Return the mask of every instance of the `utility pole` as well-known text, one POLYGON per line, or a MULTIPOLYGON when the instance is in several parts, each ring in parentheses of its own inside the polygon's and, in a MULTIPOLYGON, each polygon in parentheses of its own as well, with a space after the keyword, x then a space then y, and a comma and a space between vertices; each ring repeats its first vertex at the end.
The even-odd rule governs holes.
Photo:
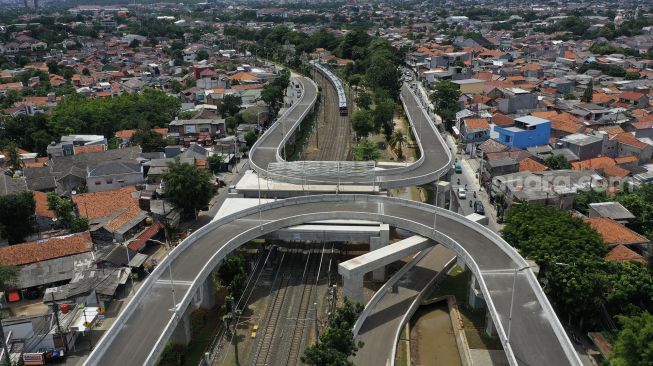
POLYGON ((67 354, 68 352, 68 346, 66 336, 62 331, 62 329, 60 323, 58 312, 59 312, 59 307, 54 298, 54 293, 51 293, 51 297, 53 305, 53 311, 59 335, 61 336, 64 344, 64 348, 66 352, 67 354))

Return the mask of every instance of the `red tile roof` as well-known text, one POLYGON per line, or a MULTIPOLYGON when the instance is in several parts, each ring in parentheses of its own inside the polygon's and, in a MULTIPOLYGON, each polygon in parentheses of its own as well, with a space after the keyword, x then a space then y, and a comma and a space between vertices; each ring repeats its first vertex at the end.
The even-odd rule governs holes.
POLYGON ((492 117, 492 121, 495 125, 500 126, 507 126, 514 125, 514 120, 513 118, 501 113, 495 113, 492 117))
POLYGON ((571 163, 573 170, 584 170, 597 169, 604 168, 609 166, 613 166, 616 164, 613 158, 607 157, 599 157, 571 163))
POLYGON ((606 244, 611 245, 617 245, 621 244, 625 245, 634 244, 644 244, 649 243, 648 239, 641 235, 631 230, 609 218, 599 217, 589 218, 585 219, 591 227, 595 229, 603 238, 606 244))
POLYGON ((619 244, 610 250, 603 258, 610 261, 619 261, 617 262, 631 261, 646 262, 643 256, 632 250, 623 245, 619 244))
POLYGON ((75 146, 74 149, 74 153, 75 155, 87 153, 96 153, 105 151, 105 146, 103 145, 89 145, 85 146, 75 146))
POLYGON ((466 128, 471 129, 489 129, 489 125, 486 118, 469 118, 464 120, 466 128))
POLYGON ((549 169, 547 166, 540 163, 530 158, 526 158, 521 161, 519 165, 519 171, 522 172, 526 171, 533 172, 538 172, 545 171, 549 169))
POLYGON ((121 189, 101 192, 79 194, 72 197, 73 201, 77 207, 80 215, 87 217, 92 220, 112 215, 122 209, 128 209, 134 207, 138 208, 138 200, 132 196, 132 193, 137 191, 135 187, 125 187, 121 189))
POLYGON ((38 262, 88 252, 92 249, 92 241, 89 231, 75 234, 59 237, 55 237, 43 240, 39 242, 29 242, 0 248, 0 264, 19 266, 38 262))
POLYGON ((47 198, 47 194, 39 191, 33 191, 33 195, 36 205, 35 213, 38 216, 53 218, 57 216, 54 211, 48 209, 47 198))

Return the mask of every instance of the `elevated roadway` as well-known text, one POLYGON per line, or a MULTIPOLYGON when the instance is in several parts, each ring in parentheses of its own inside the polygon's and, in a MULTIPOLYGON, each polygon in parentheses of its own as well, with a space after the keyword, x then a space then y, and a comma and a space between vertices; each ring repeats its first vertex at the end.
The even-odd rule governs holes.
MULTIPOLYGON (((374 179, 375 183, 382 188, 393 188, 426 184, 434 181, 447 172, 453 162, 452 154, 431 120, 426 113, 417 97, 408 86, 404 84, 401 91, 401 99, 422 155, 417 161, 403 166, 384 169, 377 168, 374 179)), ((307 182, 314 184, 332 184, 345 185, 354 184, 370 185, 370 177, 335 176, 330 178, 323 178, 283 175, 268 171, 269 164, 283 162, 281 151, 283 146, 299 126, 304 117, 309 114, 317 99, 318 90, 316 85, 311 79, 304 77, 293 78, 293 82, 299 83, 304 91, 300 99, 287 110, 259 139, 254 145, 250 154, 250 165, 258 174, 275 180, 300 184, 307 182)))
POLYGON ((183 312, 196 297, 199 289, 222 259, 235 249, 253 239, 280 229, 319 220, 340 219, 359 219, 380 222, 410 231, 438 242, 451 249, 469 266, 477 279, 500 338, 503 342, 508 358, 513 365, 578 365, 580 361, 531 270, 525 270, 515 274, 515 270, 528 265, 520 255, 497 235, 486 228, 444 209, 437 209, 437 230, 433 230, 434 206, 399 199, 367 195, 315 195, 276 201, 229 215, 205 226, 194 233, 174 250, 150 275, 87 360, 87 365, 149 365, 153 364, 173 332, 183 312), (511 299, 513 278, 516 278, 511 337, 507 342, 508 317, 511 299), (176 303, 173 308, 171 285, 175 288, 176 303))

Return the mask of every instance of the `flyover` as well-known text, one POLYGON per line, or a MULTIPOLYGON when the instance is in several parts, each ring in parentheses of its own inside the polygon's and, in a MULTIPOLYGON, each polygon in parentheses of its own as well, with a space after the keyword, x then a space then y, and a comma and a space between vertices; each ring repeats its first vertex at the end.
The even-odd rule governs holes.
MULTIPOLYGON (((580 365, 580 360, 531 269, 521 270, 528 265, 517 252, 494 232, 455 213, 429 205, 400 199, 369 195, 339 195, 305 196, 270 202, 236 212, 212 222, 193 233, 170 253, 150 275, 86 360, 86 365, 152 365, 179 323, 186 323, 184 313, 188 307, 201 301, 202 293, 210 274, 230 252, 252 239, 286 228, 321 220, 342 219, 370 220, 410 231, 448 247, 470 268, 478 283, 511 365, 580 365), (512 325, 508 333, 509 314, 512 314, 512 325)), ((423 154, 417 162, 408 166, 378 171, 377 184, 386 188, 433 182, 448 171, 452 160, 451 153, 410 89, 403 85, 401 98, 423 154)), ((250 165, 260 174, 265 176, 268 164, 282 161, 279 150, 315 104, 318 89, 310 79, 299 78, 306 92, 255 144, 250 155, 250 165)), ((277 177, 291 180, 298 177, 277 177)))
POLYGON ((199 229, 172 251, 168 257, 154 270, 87 359, 86 365, 150 365, 154 363, 180 320, 185 309, 196 299, 198 291, 208 278, 211 272, 230 252, 254 238, 285 228, 319 220, 340 219, 360 219, 380 222, 407 230, 440 243, 449 248, 469 267, 478 281, 489 311, 508 357, 512 365, 576 365, 580 363, 571 343, 531 270, 515 271, 528 265, 517 252, 494 232, 455 213, 429 205, 395 198, 367 195, 318 195, 299 197, 268 203, 226 216, 199 229), (508 321, 512 293, 515 292, 510 342, 507 337, 508 321), (171 284, 174 288, 178 301, 172 308, 171 284), (435 210, 437 210, 437 231, 433 227, 435 210))
MULTIPOLYGON (((393 188, 419 185, 434 182, 448 171, 453 162, 453 157, 449 149, 412 90, 404 84, 401 90, 400 98, 407 114, 417 143, 421 152, 420 158, 413 163, 398 167, 384 168, 377 167, 373 179, 381 188, 393 188)), ((300 99, 291 106, 254 144, 250 153, 250 167, 260 175, 279 181, 301 184, 308 182, 306 177, 298 175, 294 176, 287 174, 276 174, 268 169, 270 164, 286 162, 282 156, 282 148, 290 139, 295 130, 299 128, 302 121, 310 112, 317 100, 318 90, 317 86, 310 78, 298 77, 292 80, 299 83, 304 91, 300 99)), ((326 183, 342 185, 355 184, 370 185, 370 176, 354 177, 350 174, 346 176, 314 177, 308 179, 311 184, 322 184, 326 183)), ((299 162, 289 162, 286 164, 299 164, 299 162)))

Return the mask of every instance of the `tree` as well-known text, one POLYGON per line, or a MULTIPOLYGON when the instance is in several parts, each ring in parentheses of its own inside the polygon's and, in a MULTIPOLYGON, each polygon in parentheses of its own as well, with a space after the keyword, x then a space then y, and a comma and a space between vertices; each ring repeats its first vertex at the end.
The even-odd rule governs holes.
POLYGON ((87 231, 90 229, 89 219, 86 217, 81 216, 73 219, 70 224, 70 232, 75 233, 87 231))
POLYGON ((202 49, 196 53, 196 55, 195 59, 198 61, 207 60, 209 59, 209 55, 207 51, 202 49))
POLYGON ((355 355, 358 350, 363 347, 364 343, 355 341, 352 330, 354 323, 363 309, 362 305, 358 303, 354 304, 346 297, 343 306, 337 310, 329 322, 327 328, 320 336, 316 343, 306 348, 301 357, 301 361, 306 364, 322 366, 354 366, 353 362, 349 361, 348 358, 355 355))
POLYGON ((374 130, 377 134, 382 128, 385 130, 392 131, 394 127, 392 121, 394 114, 394 101, 389 98, 384 98, 376 103, 376 105, 373 111, 374 130))
POLYGON ((16 170, 20 170, 23 164, 22 163, 20 158, 20 154, 18 153, 18 149, 15 143, 11 142, 7 145, 6 150, 8 161, 12 169, 16 170))
POLYGON ((242 105, 242 97, 238 95, 230 94, 226 94, 223 98, 220 108, 220 111, 223 117, 233 116, 237 114, 240 110, 242 105))
POLYGON ((363 109, 367 109, 369 110, 372 103, 372 98, 370 94, 366 91, 365 90, 361 90, 358 94, 356 99, 356 103, 358 107, 363 109))
POLYGON ((445 121, 450 123, 455 120, 455 116, 459 109, 459 104, 460 92, 456 85, 449 81, 440 81, 435 86, 435 91, 431 96, 431 101, 433 104, 435 113, 439 115, 445 121))
POLYGON ((17 278, 18 274, 18 268, 14 266, 8 265, 0 265, 0 289, 5 290, 9 289, 14 283, 17 278))
POLYGON ((224 157, 220 154, 213 154, 215 155, 211 155, 208 159, 208 162, 210 170, 214 173, 216 173, 220 171, 223 163, 224 161, 224 157))
POLYGON ((574 209, 584 214, 587 214, 589 209, 589 204, 594 203, 605 202, 610 201, 610 197, 608 195, 606 191, 602 190, 588 189, 590 190, 578 191, 574 198, 574 209))
POLYGON ((133 135, 131 140, 132 144, 140 146, 143 152, 155 152, 162 151, 167 144, 166 140, 158 133, 151 129, 138 129, 133 135))
POLYGON ((374 161, 379 159, 381 154, 377 146, 366 138, 362 138, 364 139, 359 140, 355 147, 354 152, 354 159, 358 161, 374 161))
POLYGON ((270 114, 271 116, 276 115, 283 100, 283 89, 276 85, 270 84, 266 84, 261 92, 261 99, 268 105, 270 114))
POLYGON ((35 201, 32 192, 26 191, 24 192, 0 196, 0 234, 8 240, 9 244, 14 244, 22 242, 27 235, 32 232, 32 218, 35 212, 35 201))
POLYGON ((164 185, 164 193, 167 199, 180 208, 187 214, 196 214, 196 211, 201 209, 207 206, 213 194, 213 188, 210 175, 207 170, 199 169, 194 165, 186 163, 182 163, 177 159, 168 165, 168 170, 163 174, 162 178, 164 185))
POLYGON ((620 323, 623 328, 619 333, 610 359, 610 364, 614 366, 649 366, 653 365, 653 315, 644 311, 641 315, 628 317, 624 316, 618 317, 620 323))
POLYGON ((563 155, 557 154, 559 155, 552 155, 548 157, 544 160, 544 164, 552 170, 570 169, 571 165, 564 155, 563 155))
POLYGON ((366 138, 374 129, 374 123, 372 115, 370 111, 363 109, 359 109, 354 112, 351 117, 352 128, 353 128, 356 134, 357 139, 366 138))
POLYGON ((593 84, 590 80, 590 82, 586 88, 581 99, 581 101, 587 103, 591 103, 593 98, 593 84))
POLYGON ((390 140, 390 144, 397 153, 397 155, 399 159, 403 158, 403 144, 407 142, 407 137, 400 131, 395 131, 392 135, 392 136, 390 140))
POLYGON ((646 183, 631 191, 629 187, 623 190, 617 197, 617 201, 632 213, 636 217, 626 226, 648 237, 653 236, 653 183, 646 183))
POLYGON ((254 131, 248 131, 245 135, 244 137, 246 142, 246 144, 250 149, 256 141, 258 137, 254 131))

